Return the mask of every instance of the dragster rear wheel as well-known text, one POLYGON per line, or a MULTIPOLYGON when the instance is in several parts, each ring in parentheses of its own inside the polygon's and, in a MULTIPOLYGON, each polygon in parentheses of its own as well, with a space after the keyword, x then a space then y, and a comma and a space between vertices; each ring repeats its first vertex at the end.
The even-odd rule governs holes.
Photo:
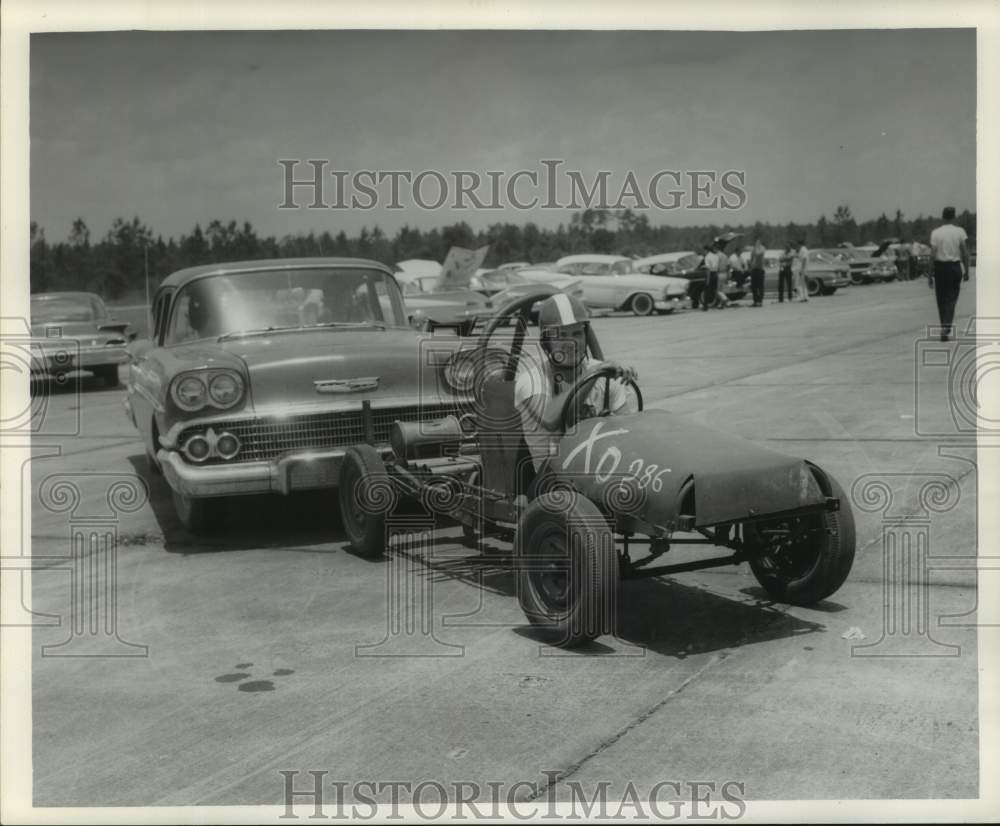
POLYGON ((520 517, 515 538, 518 594, 520 605, 530 623, 551 633, 554 644, 571 647, 614 631, 619 581, 618 563, 613 534, 603 514, 590 500, 574 491, 560 490, 544 494, 530 503, 520 517))
POLYGON ((395 488, 380 455, 371 445, 362 444, 351 447, 346 453, 340 471, 338 493, 342 522, 349 541, 359 555, 368 558, 376 558, 384 554, 386 547, 385 520, 394 507, 397 498, 395 488))
POLYGON ((815 476, 825 494, 840 499, 840 509, 752 523, 744 526, 744 537, 749 557, 749 564, 757 580, 774 600, 797 605, 813 604, 835 593, 846 579, 853 564, 856 542, 854 518, 848 497, 835 479, 818 471, 815 476))

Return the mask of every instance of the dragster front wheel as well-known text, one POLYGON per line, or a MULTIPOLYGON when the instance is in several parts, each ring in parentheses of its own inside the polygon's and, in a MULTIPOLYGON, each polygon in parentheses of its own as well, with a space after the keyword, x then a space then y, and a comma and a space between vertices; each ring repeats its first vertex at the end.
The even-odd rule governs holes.
POLYGON ((515 539, 518 597, 522 609, 530 623, 551 633, 554 644, 570 647, 589 641, 614 630, 619 580, 618 563, 613 534, 603 514, 590 500, 574 491, 560 490, 541 495, 528 505, 518 523, 515 539))
POLYGON ((797 605, 812 605, 836 592, 846 579, 853 564, 856 543, 854 519, 849 499, 834 478, 816 471, 816 479, 825 495, 840 499, 840 509, 750 523, 744 526, 744 535, 751 569, 761 585, 774 600, 797 605))

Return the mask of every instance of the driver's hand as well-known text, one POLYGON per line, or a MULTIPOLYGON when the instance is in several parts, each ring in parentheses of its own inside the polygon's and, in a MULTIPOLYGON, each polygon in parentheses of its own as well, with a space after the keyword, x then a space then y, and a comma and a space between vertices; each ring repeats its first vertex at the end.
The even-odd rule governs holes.
POLYGON ((624 367, 620 366, 615 370, 614 377, 615 378, 625 383, 633 382, 637 382, 638 378, 637 372, 633 367, 629 366, 624 367))

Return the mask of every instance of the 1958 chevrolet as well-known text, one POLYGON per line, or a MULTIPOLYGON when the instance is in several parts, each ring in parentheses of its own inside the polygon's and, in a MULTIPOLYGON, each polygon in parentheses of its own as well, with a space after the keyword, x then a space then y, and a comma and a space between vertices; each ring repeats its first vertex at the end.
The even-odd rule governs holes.
POLYGON ((164 280, 152 301, 153 339, 131 344, 125 410, 141 434, 152 470, 165 474, 180 522, 194 533, 212 528, 218 497, 335 487, 346 447, 362 441, 386 453, 394 421, 412 422, 459 412, 467 399, 470 354, 461 338, 430 337, 409 327, 401 293, 390 269, 373 261, 338 258, 308 258, 215 264, 178 271, 164 280))

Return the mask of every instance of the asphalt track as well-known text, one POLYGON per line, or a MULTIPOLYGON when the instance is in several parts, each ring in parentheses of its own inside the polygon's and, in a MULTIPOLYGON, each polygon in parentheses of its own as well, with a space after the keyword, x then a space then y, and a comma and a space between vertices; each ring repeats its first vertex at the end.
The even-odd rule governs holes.
MULTIPOLYGON (((850 489, 868 473, 883 478, 893 501, 880 511, 876 485, 856 509, 859 553, 849 580, 833 597, 809 610, 769 602, 744 565, 626 583, 619 634, 572 653, 548 647, 527 626, 516 602, 509 565, 501 554, 480 558, 461 544, 455 528, 440 532, 432 551, 367 562, 346 550, 334 500, 329 494, 239 501, 230 510, 225 532, 207 542, 191 537, 176 523, 163 479, 146 475, 141 446, 122 411, 122 393, 85 379, 81 393, 58 390, 47 400, 47 433, 37 438, 31 468, 33 580, 33 772, 35 805, 281 804, 285 770, 301 772, 296 787, 309 787, 308 771, 328 771, 328 781, 534 782, 542 793, 566 800, 571 780, 591 791, 603 782, 617 795, 630 780, 640 792, 661 781, 739 782, 750 799, 976 797, 979 783, 975 572, 977 479, 966 437, 917 435, 921 422, 948 422, 948 370, 916 358, 933 315, 933 298, 923 281, 851 288, 811 302, 637 319, 623 314, 594 322, 607 357, 636 366, 647 402, 817 462, 850 489), (72 634, 69 535, 92 515, 106 513, 109 484, 135 473, 149 484, 149 502, 117 517, 116 644, 106 652, 146 656, 53 656, 87 650, 95 635, 72 634), (924 531, 932 561, 910 569, 911 587, 901 588, 886 544, 924 531), (38 491, 58 475, 69 477, 82 496, 72 513, 41 505, 38 491), (413 588, 397 629, 390 596, 400 580, 413 588), (941 482, 933 502, 919 492, 928 480, 941 482)), ((962 291, 961 323, 975 308, 972 284, 962 291)))

